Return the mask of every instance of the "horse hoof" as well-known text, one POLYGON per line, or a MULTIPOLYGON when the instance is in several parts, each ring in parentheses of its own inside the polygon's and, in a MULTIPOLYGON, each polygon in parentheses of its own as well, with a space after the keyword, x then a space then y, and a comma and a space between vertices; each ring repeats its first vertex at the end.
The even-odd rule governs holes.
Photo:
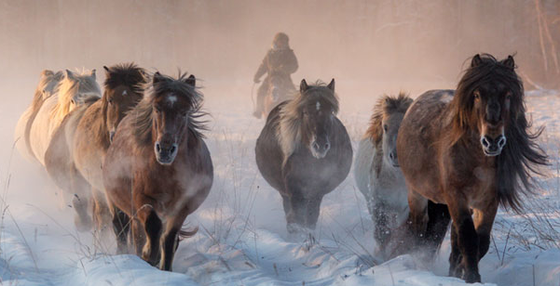
POLYGON ((464 277, 462 278, 464 279, 466 283, 477 283, 481 282, 481 278, 480 274, 472 272, 473 273, 465 273, 464 277))

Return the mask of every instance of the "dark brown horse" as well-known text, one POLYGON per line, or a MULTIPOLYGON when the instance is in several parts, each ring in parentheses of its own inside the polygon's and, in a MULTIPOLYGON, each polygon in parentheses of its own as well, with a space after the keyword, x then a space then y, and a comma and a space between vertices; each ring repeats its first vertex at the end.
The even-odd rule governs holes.
POLYGON ((499 204, 520 211, 522 200, 520 195, 531 193, 532 183, 531 174, 537 172, 540 166, 547 165, 547 157, 535 141, 542 130, 531 134, 525 112, 523 85, 516 73, 512 55, 500 62, 490 55, 474 55, 470 66, 459 82, 456 90, 436 90, 427 92, 417 98, 409 109, 400 127, 397 143, 398 160, 405 178, 409 192, 408 198, 410 210, 409 223, 416 242, 426 244, 433 249, 439 247, 451 218, 453 222, 451 236, 452 250, 450 258, 450 275, 461 277, 469 283, 481 281, 477 263, 488 251, 491 229, 499 204))
POLYGON ((119 125, 107 153, 103 169, 104 185, 113 215, 114 228, 117 239, 119 253, 126 252, 129 221, 132 219, 132 228, 133 240, 137 254, 153 265, 159 264, 160 269, 171 270, 172 263, 182 225, 187 216, 196 210, 208 196, 213 180, 213 167, 210 154, 200 132, 204 128, 200 122, 202 97, 195 87, 195 77, 182 75, 175 79, 156 72, 148 94, 142 100, 123 120, 119 125))
POLYGON ((100 230, 104 227, 111 224, 111 215, 106 202, 101 167, 107 150, 118 125, 128 111, 132 109, 143 97, 143 86, 146 82, 145 77, 145 71, 132 63, 120 64, 110 67, 104 67, 106 74, 106 79, 104 85, 104 93, 101 99, 89 107, 82 116, 76 128, 72 147, 73 151, 73 160, 77 169, 83 177, 90 184, 93 197, 93 214, 96 230, 100 230))
POLYGON ((268 183, 279 192, 282 197, 288 230, 291 234, 302 227, 310 229, 315 228, 320 212, 320 206, 323 196, 335 189, 347 176, 351 166, 352 158, 352 149, 349 137, 344 126, 336 116, 338 109, 338 101, 334 92, 334 78, 329 85, 314 85, 308 86, 305 80, 301 82, 300 91, 294 99, 282 103, 272 110, 262 131, 256 143, 256 159, 259 170, 268 183))

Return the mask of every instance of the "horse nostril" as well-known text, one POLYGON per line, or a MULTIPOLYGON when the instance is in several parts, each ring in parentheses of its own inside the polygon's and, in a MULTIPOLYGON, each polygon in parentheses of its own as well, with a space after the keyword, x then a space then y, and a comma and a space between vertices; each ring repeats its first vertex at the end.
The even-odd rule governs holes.
POLYGON ((320 147, 318 143, 316 142, 314 142, 312 146, 313 146, 314 149, 318 150, 320 147))
POLYGON ((394 152, 390 152, 389 156, 391 160, 395 160, 396 158, 396 154, 394 152))
POLYGON ((160 143, 156 143, 156 144, 155 148, 156 146, 156 151, 159 152, 161 152, 161 148, 160 143))
POLYGON ((505 136, 501 135, 500 138, 497 143, 498 147, 501 149, 505 146, 506 142, 507 141, 505 136))
POLYGON ((330 143, 326 143, 325 146, 325 150, 331 149, 330 148, 330 143))
POLYGON ((170 149, 170 153, 174 154, 173 153, 175 152, 176 148, 175 144, 174 146, 173 144, 170 149))
POLYGON ((481 139, 481 145, 482 143, 483 147, 488 148, 490 145, 490 143, 486 137, 487 136, 483 136, 481 139))

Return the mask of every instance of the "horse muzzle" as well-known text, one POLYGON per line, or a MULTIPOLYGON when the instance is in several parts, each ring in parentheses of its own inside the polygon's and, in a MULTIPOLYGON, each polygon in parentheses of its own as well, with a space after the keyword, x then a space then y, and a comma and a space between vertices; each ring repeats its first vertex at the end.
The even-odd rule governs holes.
POLYGON ((310 149, 313 156, 317 159, 321 159, 325 157, 330 149, 330 143, 327 141, 323 143, 320 143, 316 140, 311 143, 311 147, 310 149))
POLYGON ((493 156, 497 156, 501 154, 503 148, 506 144, 506 137, 502 134, 501 134, 494 138, 492 138, 487 135, 483 135, 480 140, 483 150, 484 154, 489 157, 493 156))
POLYGON ((163 144, 158 141, 158 142, 155 143, 154 148, 156 159, 161 165, 171 165, 176 157, 178 150, 178 145, 174 143, 172 144, 163 144))
POLYGON ((391 163, 394 168, 399 168, 400 166, 399 164, 396 150, 394 151, 389 152, 389 159, 391 163))

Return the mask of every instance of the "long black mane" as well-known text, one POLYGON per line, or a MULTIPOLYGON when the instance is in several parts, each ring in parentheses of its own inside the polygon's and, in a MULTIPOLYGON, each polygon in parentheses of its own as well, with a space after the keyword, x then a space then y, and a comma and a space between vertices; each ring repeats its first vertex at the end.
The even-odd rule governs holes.
POLYGON ((522 208, 520 194, 527 195, 533 193, 534 183, 532 175, 541 173, 540 166, 548 165, 548 159, 545 153, 535 141, 543 131, 542 127, 533 132, 529 131, 532 125, 527 119, 526 113, 523 84, 513 68, 507 65, 506 61, 513 61, 513 56, 501 61, 488 54, 481 54, 479 65, 468 67, 458 85, 454 98, 450 104, 455 115, 453 123, 452 140, 453 144, 457 143, 473 129, 472 112, 474 105, 473 92, 482 85, 501 83, 507 86, 511 92, 510 109, 510 122, 508 122, 505 135, 507 139, 507 143, 501 153, 497 158, 497 191, 500 204, 505 207, 509 207, 519 213, 522 208))

